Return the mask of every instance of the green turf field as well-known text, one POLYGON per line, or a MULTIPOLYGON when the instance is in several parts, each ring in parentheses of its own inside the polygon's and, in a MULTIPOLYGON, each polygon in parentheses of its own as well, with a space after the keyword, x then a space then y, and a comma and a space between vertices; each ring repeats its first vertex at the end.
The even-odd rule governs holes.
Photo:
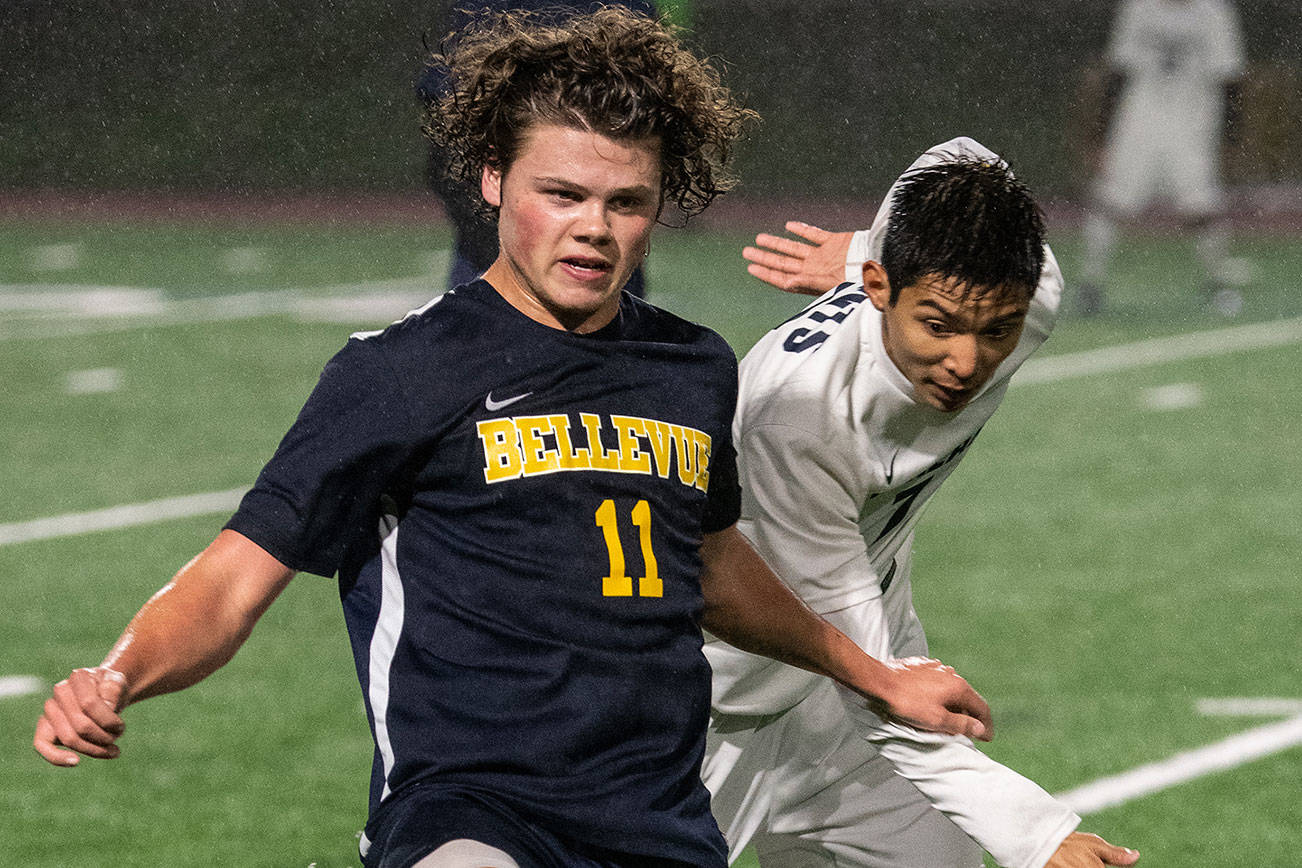
MULTIPOLYGON (((1257 323, 1276 324, 1211 340, 1197 357, 1139 364, 1133 351, 1116 350, 1110 371, 1025 374, 922 522, 915 567, 915 597, 937 656, 958 667, 991 701, 998 725, 991 754, 1058 793, 1222 740, 1290 717, 1200 714, 1200 698, 1260 697, 1302 701, 1302 496, 1302 380, 1302 241, 1270 237, 1240 240, 1234 252, 1249 262, 1243 315, 1229 322, 1203 309, 1190 245, 1167 237, 1132 240, 1118 262, 1114 312, 1095 321, 1065 316, 1044 357, 1257 323)), ((384 325, 438 285, 446 238, 426 229, 291 226, 224 228, 0 222, 0 444, 0 534, 33 519, 248 485, 294 416, 324 361, 354 330, 384 325)), ((355 866, 371 749, 333 583, 305 575, 293 583, 230 666, 187 694, 152 700, 129 710, 121 760, 59 771, 40 762, 29 746, 43 693, 0 697, 0 863, 27 866, 355 866)), ((216 533, 225 516, 214 514, 122 529, 0 545, 0 569, 11 599, 0 633, 0 680, 31 675, 48 686, 73 667, 97 663, 136 608, 216 533)), ((1083 826, 1144 852, 1142 866, 1293 866, 1302 864, 1302 749, 1295 746, 1091 814, 1083 826)), ((649 267, 654 300, 720 330, 739 351, 802 304, 746 277, 738 254, 743 238, 661 231, 649 267)), ((1074 237, 1054 242, 1069 277, 1076 258, 1074 237)))

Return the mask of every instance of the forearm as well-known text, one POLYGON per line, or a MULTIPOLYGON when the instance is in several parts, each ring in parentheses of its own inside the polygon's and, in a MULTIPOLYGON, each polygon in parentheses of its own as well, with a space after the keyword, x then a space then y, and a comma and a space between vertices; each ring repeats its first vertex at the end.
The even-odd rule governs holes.
POLYGON ((255 623, 293 575, 246 539, 228 530, 186 566, 138 611, 101 665, 124 674, 126 685, 122 705, 160 694, 180 690, 195 684, 229 661, 251 632, 255 623))
POLYGON ((738 648, 831 678, 860 693, 873 697, 885 696, 894 673, 881 662, 867 655, 838 629, 813 612, 778 578, 739 531, 731 529, 709 536, 701 551, 707 567, 702 579, 706 605, 702 626, 724 641, 738 648))
POLYGON ((252 624, 224 616, 210 617, 213 600, 209 594, 198 592, 174 580, 155 594, 133 618, 101 665, 122 673, 127 683, 123 706, 153 696, 183 689, 198 682, 228 662, 249 634, 252 624))
POLYGON ((994 761, 961 739, 926 735, 921 740, 898 738, 875 741, 874 745, 900 775, 911 781, 933 806, 945 814, 1005 868, 1041 868, 1065 838, 1077 827, 1081 818, 1029 779, 994 761))

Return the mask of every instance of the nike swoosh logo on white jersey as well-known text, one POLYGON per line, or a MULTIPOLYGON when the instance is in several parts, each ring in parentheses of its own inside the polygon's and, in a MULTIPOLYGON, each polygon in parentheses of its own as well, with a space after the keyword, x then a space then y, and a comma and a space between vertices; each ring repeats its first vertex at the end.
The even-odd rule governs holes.
POLYGON ((494 401, 491 391, 485 398, 485 406, 488 411, 497 411, 525 398, 532 394, 532 391, 498 401, 494 401))

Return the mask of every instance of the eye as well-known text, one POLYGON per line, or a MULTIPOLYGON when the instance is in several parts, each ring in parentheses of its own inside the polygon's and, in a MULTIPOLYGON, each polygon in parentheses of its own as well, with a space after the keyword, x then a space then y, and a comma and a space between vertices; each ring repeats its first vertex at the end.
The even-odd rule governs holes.
POLYGON ((931 335, 940 337, 949 335, 953 333, 952 328, 945 322, 938 320, 924 320, 924 327, 931 335))
POLYGON ((622 212, 633 212, 643 210, 647 204, 642 198, 635 196, 620 196, 611 200, 611 206, 614 210, 622 212))

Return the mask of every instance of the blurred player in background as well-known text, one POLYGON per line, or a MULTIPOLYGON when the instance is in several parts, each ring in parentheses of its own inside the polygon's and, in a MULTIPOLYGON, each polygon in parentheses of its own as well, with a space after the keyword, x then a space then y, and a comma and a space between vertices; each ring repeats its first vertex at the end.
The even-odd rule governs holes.
MULTIPOLYGON (((468 283, 482 275, 497 258, 498 250, 497 226, 491 214, 482 207, 482 200, 477 189, 456 182, 448 173, 449 156, 437 142, 430 141, 426 170, 427 182, 438 196, 454 228, 454 243, 447 289, 468 283)), ((455 3, 450 13, 451 29, 459 32, 480 16, 508 10, 530 11, 543 14, 556 21, 567 13, 593 11, 603 5, 619 5, 648 16, 656 15, 655 4, 647 0, 612 0, 607 4, 594 0, 479 0, 468 3, 455 3)), ((424 106, 431 106, 450 92, 451 85, 443 68, 427 64, 418 80, 417 93, 424 106)), ((639 265, 630 277, 625 289, 640 297, 645 297, 645 270, 639 265)))
POLYGON ((448 293, 381 332, 355 335, 327 366, 302 412, 220 536, 139 611, 101 666, 77 670, 55 687, 35 728, 34 747, 56 766, 118 756, 125 705, 194 684, 228 661, 297 570, 338 577, 345 618, 375 745, 369 812, 359 851, 370 868, 723 868, 726 849, 700 776, 711 689, 700 629, 849 684, 889 719, 988 738, 989 708, 964 680, 934 662, 890 665, 874 660, 806 606, 768 569, 736 528, 740 500, 731 430, 736 397, 736 359, 722 338, 622 291, 666 202, 695 214, 732 185, 726 170, 734 143, 752 113, 738 105, 712 68, 650 18, 610 8, 549 26, 528 14, 489 15, 444 44, 438 57, 458 87, 429 112, 424 130, 444 144, 454 178, 478 177, 485 202, 497 211, 500 253, 483 277, 448 293))
POLYGON ((1077 303, 1082 315, 1096 315, 1106 307, 1106 276, 1117 237, 1117 220, 1131 220, 1156 199, 1167 200, 1196 238, 1197 254, 1207 274, 1207 299, 1219 313, 1236 314, 1243 303, 1237 291, 1225 284, 1229 237, 1222 169, 1222 142, 1236 134, 1239 87, 1244 65, 1239 24, 1229 0, 1122 0, 1106 55, 1109 70, 1101 124, 1106 136, 1085 229, 1086 248, 1077 303))
MULTIPOLYGON (((1011 375, 1048 336, 1056 317, 1062 285, 1034 199, 994 153, 962 137, 929 150, 895 183, 869 232, 833 234, 802 224, 787 225, 813 244, 766 235, 745 252, 751 273, 783 289, 813 294, 843 282, 761 339, 743 360, 735 431, 743 493, 741 530, 803 600, 880 660, 927 655, 926 637, 912 607, 910 567, 914 527, 925 504, 957 465, 1005 394, 1011 375)), ((926 734, 879 718, 859 700, 825 679, 711 641, 705 648, 715 673, 712 726, 704 772, 715 814, 734 854, 753 839, 762 868, 854 866, 882 868, 973 868, 982 864, 982 847, 1008 868, 1132 865, 1139 855, 1075 831, 1080 818, 1029 780, 987 758, 965 738, 926 734)))

